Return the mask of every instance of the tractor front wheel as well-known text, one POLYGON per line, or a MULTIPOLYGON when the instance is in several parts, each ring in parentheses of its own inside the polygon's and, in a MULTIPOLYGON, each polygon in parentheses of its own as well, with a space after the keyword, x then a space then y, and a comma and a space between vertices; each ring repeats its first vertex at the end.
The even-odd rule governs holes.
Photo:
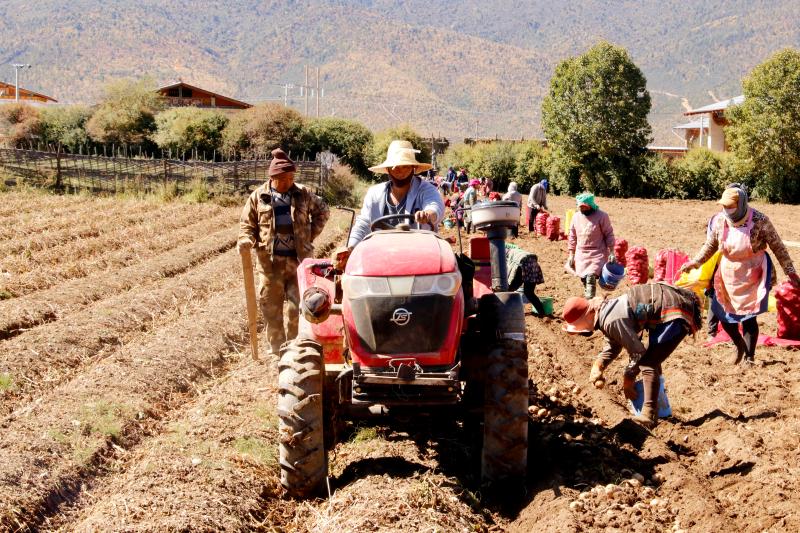
POLYGON ((282 346, 279 367, 279 389, 278 402, 279 430, 279 460, 281 472, 281 483, 291 496, 304 498, 323 493, 327 472, 327 456, 324 444, 323 393, 324 366, 321 346, 312 340, 298 339, 282 346))

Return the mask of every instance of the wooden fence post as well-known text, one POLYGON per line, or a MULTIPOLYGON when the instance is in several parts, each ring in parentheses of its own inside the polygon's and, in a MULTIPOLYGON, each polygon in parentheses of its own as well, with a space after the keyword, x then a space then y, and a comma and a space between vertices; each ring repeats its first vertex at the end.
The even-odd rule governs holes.
POLYGON ((55 188, 60 190, 61 186, 61 145, 60 141, 57 145, 56 156, 56 175, 55 188))

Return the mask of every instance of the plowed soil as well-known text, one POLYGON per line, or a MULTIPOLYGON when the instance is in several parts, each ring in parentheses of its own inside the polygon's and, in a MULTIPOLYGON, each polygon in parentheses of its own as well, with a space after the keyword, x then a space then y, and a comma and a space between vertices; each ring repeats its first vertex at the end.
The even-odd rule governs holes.
MULTIPOLYGON (((478 457, 459 424, 447 416, 420 416, 355 424, 330 456, 330 498, 296 502, 285 497, 278 483, 275 359, 250 360, 238 257, 232 249, 239 208, 186 207, 211 223, 190 235, 176 222, 167 233, 181 236, 156 235, 130 213, 150 210, 121 201, 117 212, 107 203, 97 204, 104 217, 127 221, 134 241, 120 247, 154 252, 115 256, 115 260, 86 276, 0 303, 0 510, 0 531, 34 531, 795 531, 800 530, 800 414, 799 353, 788 349, 758 347, 756 367, 741 368, 726 364, 731 346, 703 347, 704 332, 684 342, 663 366, 673 415, 649 432, 632 423, 619 387, 625 354, 607 371, 608 385, 600 391, 587 383, 588 369, 602 339, 566 336, 558 316, 567 297, 581 293, 580 283, 563 271, 567 242, 535 239, 522 229, 516 243, 538 255, 546 280, 536 293, 554 298, 555 317, 526 316, 531 388, 529 471, 525 488, 512 491, 480 485, 478 457)), ((672 247, 693 254, 703 242, 706 220, 717 209, 713 203, 598 199, 610 216, 618 237, 647 248, 652 262, 658 249, 672 247)), ((800 240, 800 213, 795 206, 762 206, 786 241, 800 240)), ((337 211, 316 244, 323 255, 343 240, 350 217, 337 211)), ((75 198, 41 197, 53 213, 71 217, 85 212, 75 198)), ((63 220, 30 220, 38 229, 69 227, 63 220)), ((8 205, 21 205, 38 196, 4 193, 8 205)), ((552 210, 560 215, 572 205, 568 198, 552 198, 552 210)), ((760 316, 763 333, 775 334, 775 315, 760 316)), ((168 204, 160 209, 181 213, 180 204, 168 204)), ((791 247, 792 258, 800 262, 800 249, 791 247)))

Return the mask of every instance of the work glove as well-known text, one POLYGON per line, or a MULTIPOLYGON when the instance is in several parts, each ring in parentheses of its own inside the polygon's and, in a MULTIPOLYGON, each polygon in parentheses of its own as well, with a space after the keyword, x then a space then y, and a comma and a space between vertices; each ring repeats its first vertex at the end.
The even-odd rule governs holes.
POLYGON ((426 210, 421 210, 423 211, 418 211, 414 214, 414 218, 417 223, 422 224, 428 224, 432 226, 434 225, 437 219, 437 215, 434 211, 426 210))
POLYGON ((691 270, 698 268, 700 266, 697 262, 693 261, 688 261, 681 266, 678 272, 680 274, 687 273, 691 270))
POLYGON ((574 254, 569 254, 567 262, 567 264, 569 267, 569 268, 574 270, 575 268, 575 259, 574 254))
POLYGON ((593 364, 589 376, 589 381, 597 388, 602 388, 605 384, 605 380, 603 375, 604 367, 603 361, 600 359, 596 359, 593 364))
POLYGON ((800 276, 795 272, 793 272, 788 275, 789 279, 792 284, 796 289, 800 289, 800 276))
POLYGON ((608 263, 612 263, 613 264, 617 262, 616 256, 615 256, 614 252, 611 252, 608 257, 608 263))
POLYGON ((252 241, 246 240, 239 240, 241 241, 237 241, 237 250, 239 254, 243 253, 248 252, 252 249, 253 245, 252 241))

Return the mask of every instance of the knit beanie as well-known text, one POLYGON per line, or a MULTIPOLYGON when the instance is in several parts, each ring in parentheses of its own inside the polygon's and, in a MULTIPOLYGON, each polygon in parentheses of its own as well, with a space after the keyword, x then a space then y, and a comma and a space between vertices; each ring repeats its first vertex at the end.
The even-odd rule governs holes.
POLYGON ((270 164, 268 173, 270 177, 289 172, 293 172, 297 169, 294 163, 281 148, 276 148, 271 153, 272 155, 272 159, 270 164))

